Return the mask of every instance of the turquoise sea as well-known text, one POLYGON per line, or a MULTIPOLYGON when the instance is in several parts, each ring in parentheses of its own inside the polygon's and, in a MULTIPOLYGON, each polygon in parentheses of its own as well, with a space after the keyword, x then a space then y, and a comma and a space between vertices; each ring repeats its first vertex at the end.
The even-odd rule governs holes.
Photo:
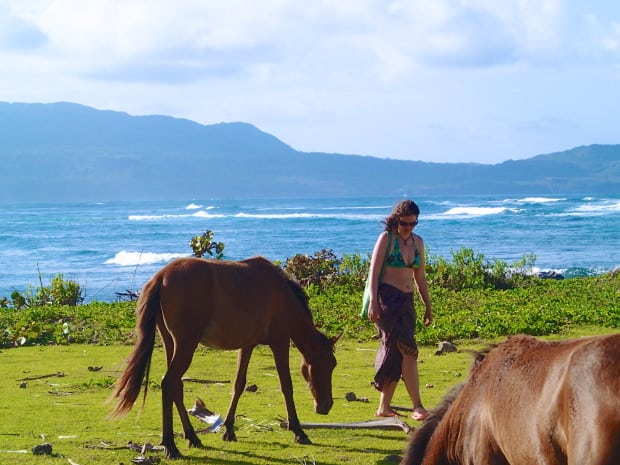
MULTIPOLYGON (((215 241, 224 242, 226 258, 236 260, 258 255, 282 262, 298 253, 312 254, 323 249, 331 249, 339 256, 356 253, 369 254, 383 226, 381 222, 400 198, 339 198, 335 199, 318 199, 196 200, 160 202, 66 203, 13 204, 0 206, 0 297, 9 295, 14 290, 25 292, 29 286, 49 285, 51 278, 59 272, 83 286, 86 301, 115 301, 117 292, 139 289, 149 277, 171 259, 191 254, 190 238, 212 229, 215 241)), ((523 197, 490 196, 434 197, 414 198, 422 210, 416 232, 423 237, 431 255, 450 258, 453 251, 468 247, 490 259, 500 259, 512 264, 531 252, 536 256, 536 271, 556 271, 567 277, 605 273, 620 265, 620 197, 606 198, 583 196, 532 196, 523 197)))

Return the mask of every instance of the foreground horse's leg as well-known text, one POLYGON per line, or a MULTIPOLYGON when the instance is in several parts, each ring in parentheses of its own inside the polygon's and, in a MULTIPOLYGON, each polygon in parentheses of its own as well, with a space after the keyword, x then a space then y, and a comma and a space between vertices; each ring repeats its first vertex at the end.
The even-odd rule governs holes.
POLYGON ((172 357, 167 371, 162 380, 162 407, 163 413, 162 444, 166 449, 168 458, 175 458, 182 457, 174 441, 172 410, 173 402, 176 406, 180 417, 184 432, 184 436, 189 442, 190 447, 204 447, 197 436, 191 423, 183 402, 183 389, 182 376, 190 366, 194 351, 198 344, 189 342, 185 346, 181 347, 175 345, 174 355, 172 357))
POLYGON ((225 430, 222 439, 226 441, 235 441, 237 440, 234 428, 235 414, 239 399, 244 391, 247 381, 247 372, 249 363, 254 347, 253 345, 252 347, 243 348, 238 351, 237 369, 232 396, 224 424, 225 430))
POLYGON ((270 346, 272 350, 280 382, 281 390, 284 396, 287 413, 288 429, 295 433, 295 442, 302 444, 312 444, 311 440, 301 428, 293 398, 293 386, 290 373, 289 354, 290 341, 287 339, 282 342, 277 343, 270 346))

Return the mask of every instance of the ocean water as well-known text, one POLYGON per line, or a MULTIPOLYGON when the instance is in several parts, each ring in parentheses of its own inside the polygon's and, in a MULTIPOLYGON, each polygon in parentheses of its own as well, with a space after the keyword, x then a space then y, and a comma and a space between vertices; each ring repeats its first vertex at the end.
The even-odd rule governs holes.
MULTIPOLYGON (((359 253, 365 256, 371 252, 378 234, 383 230, 382 221, 399 198, 357 198, 353 199, 323 199, 197 200, 160 202, 66 203, 0 205, 0 296, 8 297, 14 289, 24 293, 30 286, 49 285, 52 277, 59 273, 78 282, 83 288, 86 301, 115 301, 119 292, 139 290, 152 275, 173 258, 191 255, 190 238, 207 230, 214 231, 214 240, 225 244, 225 258, 236 260, 258 255, 282 261, 297 254, 312 254, 323 249, 331 249, 338 255, 359 253)), ((573 197, 559 195, 551 197, 414 197, 422 211, 415 232, 422 236, 431 255, 450 259, 452 252, 467 246, 488 259, 499 259, 511 264, 529 253, 536 256, 535 271, 552 270, 570 276, 602 274, 620 265, 620 198, 573 197)))

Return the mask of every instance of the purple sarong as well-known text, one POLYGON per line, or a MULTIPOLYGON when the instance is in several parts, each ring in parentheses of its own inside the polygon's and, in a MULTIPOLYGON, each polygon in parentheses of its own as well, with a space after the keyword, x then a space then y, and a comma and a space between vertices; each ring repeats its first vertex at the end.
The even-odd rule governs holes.
POLYGON ((376 325, 379 332, 381 343, 376 355, 374 385, 377 390, 381 391, 384 384, 391 381, 397 381, 401 378, 402 356, 401 350, 407 354, 417 353, 418 349, 414 338, 416 318, 413 297, 413 292, 405 293, 393 286, 385 283, 380 283, 378 289, 378 298, 381 318, 376 325))

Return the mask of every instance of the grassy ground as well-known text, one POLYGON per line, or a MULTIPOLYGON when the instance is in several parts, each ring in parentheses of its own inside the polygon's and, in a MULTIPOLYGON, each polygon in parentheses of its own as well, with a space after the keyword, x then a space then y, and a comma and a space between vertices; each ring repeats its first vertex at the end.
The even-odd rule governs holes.
MULTIPOLYGON (((140 454, 126 447, 129 442, 159 444, 161 423, 159 380, 164 371, 163 351, 158 347, 153 362, 151 386, 144 410, 137 405, 125 419, 113 420, 106 418, 113 406, 105 402, 111 392, 111 384, 121 371, 131 347, 120 345, 81 345, 25 347, 0 351, 0 363, 3 375, 0 379, 0 464, 69 464, 90 465, 128 464, 140 454), (33 456, 32 447, 49 442, 54 450, 51 455, 33 456)), ((256 384, 259 390, 243 394, 237 413, 237 443, 222 442, 219 432, 200 434, 206 449, 189 449, 183 439, 177 437, 177 444, 185 458, 175 462, 181 464, 311 464, 340 465, 348 463, 388 464, 390 455, 401 455, 408 436, 402 430, 338 429, 305 429, 314 444, 305 446, 295 444, 291 433, 279 427, 285 412, 271 353, 262 347, 255 351, 250 365, 248 384, 256 384)), ((354 422, 374 419, 378 396, 369 383, 372 377, 376 342, 340 341, 337 351, 338 366, 334 373, 334 407, 327 417, 313 413, 311 397, 298 371, 300 355, 294 348, 291 352, 296 403, 301 422, 354 422), (347 401, 344 396, 350 392, 369 401, 347 401)), ((203 399, 208 408, 224 416, 228 404, 237 353, 199 349, 186 376, 201 380, 221 381, 213 384, 185 382, 185 401, 188 409, 197 397, 203 399)), ((464 350, 481 348, 482 340, 458 344, 461 352, 441 356, 434 355, 436 347, 421 347, 420 359, 422 395, 427 407, 433 407, 449 387, 464 379, 470 367, 471 355, 464 350)), ((400 384, 395 396, 394 405, 410 407, 404 387, 400 384)), ((564 337, 613 331, 609 329, 581 328, 564 337)), ((148 455, 167 462, 162 453, 155 451, 148 455)), ((405 416, 404 421, 413 427, 417 423, 405 416)), ((192 418, 196 429, 206 426, 192 418)), ((175 431, 181 426, 175 414, 175 431)))

